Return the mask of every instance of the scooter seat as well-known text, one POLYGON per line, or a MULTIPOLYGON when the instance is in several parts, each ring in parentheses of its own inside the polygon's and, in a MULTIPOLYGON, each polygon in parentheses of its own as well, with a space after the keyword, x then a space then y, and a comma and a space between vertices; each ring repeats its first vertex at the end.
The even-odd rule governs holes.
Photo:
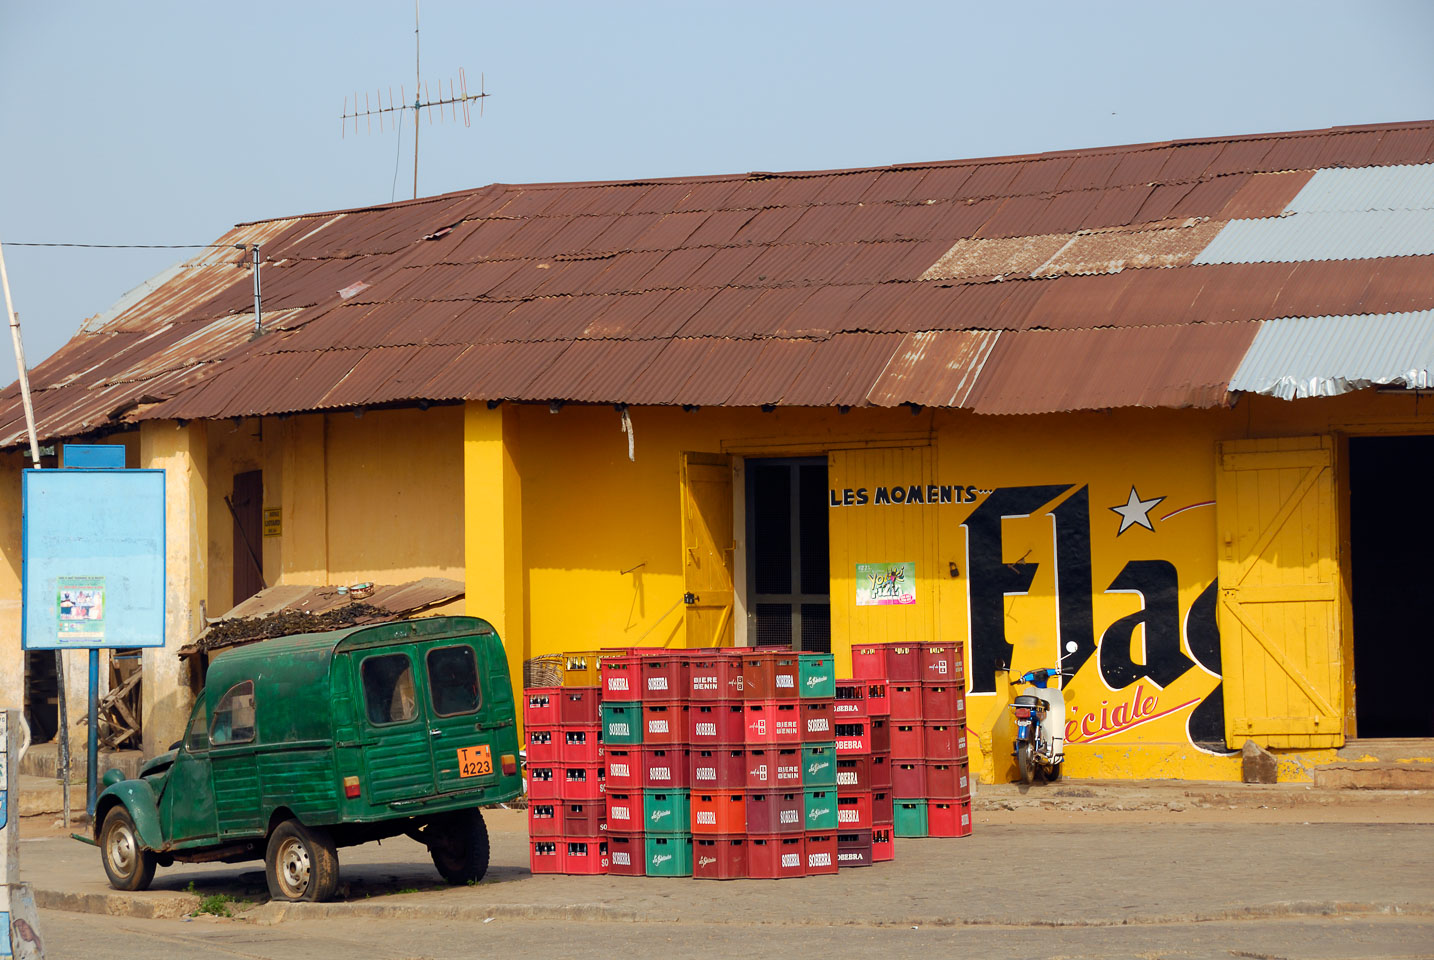
POLYGON ((1042 703, 1039 698, 1033 695, 1019 695, 1014 698, 1013 705, 1034 708, 1042 703))

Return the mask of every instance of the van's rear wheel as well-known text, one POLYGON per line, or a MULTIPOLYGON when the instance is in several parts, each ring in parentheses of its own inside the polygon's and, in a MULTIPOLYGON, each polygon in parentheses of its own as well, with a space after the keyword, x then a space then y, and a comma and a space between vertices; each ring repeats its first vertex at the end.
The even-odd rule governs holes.
POLYGON ((446 882, 450 884, 477 883, 485 875, 489 862, 489 836, 481 811, 475 808, 433 818, 426 830, 427 844, 435 867, 446 882))
POLYGON ((266 878, 271 898, 275 900, 319 902, 330 899, 336 891, 338 883, 338 860, 335 846, 328 832, 320 828, 307 827, 291 818, 281 823, 271 834, 266 849, 266 878))
POLYGON ((156 865, 154 854, 142 847, 132 817, 122 805, 116 805, 105 815, 99 841, 103 865, 111 886, 122 891, 140 891, 148 888, 154 876, 156 865))

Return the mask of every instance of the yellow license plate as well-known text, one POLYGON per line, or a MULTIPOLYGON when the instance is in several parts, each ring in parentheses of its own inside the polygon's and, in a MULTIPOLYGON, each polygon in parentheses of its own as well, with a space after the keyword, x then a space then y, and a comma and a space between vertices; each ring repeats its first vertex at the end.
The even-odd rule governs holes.
POLYGON ((469 777, 487 775, 492 773, 491 751, 488 745, 458 748, 457 752, 458 766, 460 777, 469 777))

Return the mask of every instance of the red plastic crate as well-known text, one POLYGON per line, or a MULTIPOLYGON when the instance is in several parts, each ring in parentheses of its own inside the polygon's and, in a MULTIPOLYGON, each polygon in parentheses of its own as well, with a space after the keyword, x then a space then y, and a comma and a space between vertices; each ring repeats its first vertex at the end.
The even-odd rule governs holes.
POLYGON ((894 796, 904 798, 924 798, 928 796, 927 766, 923 760, 915 759, 892 758, 892 782, 890 791, 894 796))
POLYGON ((687 742, 693 746, 741 745, 745 742, 746 716, 743 702, 738 700, 695 702, 687 710, 687 742))
POLYGON ((561 688, 559 695, 559 715, 561 724, 596 725, 600 724, 600 710, 601 688, 594 686, 561 688))
POLYGON ((528 807, 528 830, 530 837, 549 837, 561 835, 561 820, 559 814, 559 804, 552 802, 530 803, 528 807))
MULTIPOLYGON (((614 833, 635 833, 642 832, 638 828, 644 825, 643 793, 640 789, 636 790, 619 792, 609 788, 606 794, 606 818, 608 830, 614 833)), ((643 858, 638 857, 639 865, 643 858)))
POLYGON ((893 763, 889 753, 875 753, 871 754, 871 784, 873 790, 891 789, 892 784, 892 773, 893 763))
POLYGON ((609 861, 607 840, 594 837, 567 837, 561 839, 562 873, 569 875, 601 875, 608 873, 609 861))
POLYGON ((876 754, 889 754, 891 750, 891 738, 892 722, 887 718, 869 718, 868 720, 871 737, 871 753, 876 754))
POLYGON ((666 702, 642 702, 643 724, 643 745, 680 744, 686 741, 689 709, 688 704, 672 701, 666 702))
POLYGON ((562 688, 530 688, 525 691, 524 726, 556 726, 561 722, 558 695, 562 688))
POLYGON ((601 685, 601 699, 609 701, 637 701, 641 699, 640 656, 633 654, 605 657, 600 661, 601 685))
POLYGON ((604 801, 584 801, 582 802, 565 802, 560 805, 559 814, 562 835, 566 837, 599 837, 605 829, 606 807, 604 801))
POLYGON ((867 714, 865 698, 866 686, 865 682, 848 679, 838 679, 836 682, 833 709, 833 715, 837 722, 866 718, 867 714))
POLYGON ((669 701, 682 700, 687 697, 690 662, 685 656, 677 654, 643 656, 639 663, 639 674, 641 682, 642 699, 652 701, 669 701))
POLYGON ((744 742, 749 745, 780 744, 801 744, 802 738, 800 700, 773 700, 745 701, 745 721, 744 742))
POLYGON ((731 791, 715 791, 704 793, 693 792, 691 796, 691 830, 694 835, 741 835, 746 833, 745 796, 743 790, 731 791))
POLYGON ((956 761, 966 759, 966 738, 964 725, 943 721, 943 722, 923 724, 924 730, 925 755, 928 760, 937 760, 956 761))
POLYGON ((921 689, 922 703, 922 719, 926 721, 953 721, 964 720, 965 715, 964 700, 964 690, 956 684, 923 684, 921 689))
POLYGON ((894 860, 894 828, 889 825, 879 825, 873 827, 872 858, 874 862, 884 862, 894 860))
POLYGON ((834 705, 833 701, 822 699, 802 700, 800 704, 801 726, 801 739, 803 743, 830 742, 834 737, 834 728, 833 723, 834 705))
POLYGON ((885 717, 890 715, 889 683, 884 680, 868 681, 866 683, 866 703, 868 716, 875 717, 885 717))
POLYGON ((946 799, 969 799, 971 794, 969 766, 967 761, 958 762, 927 762, 927 796, 931 798, 946 799))
POLYGON ((642 746, 642 786, 646 789, 680 789, 688 787, 690 782, 690 759, 686 746, 642 746))
POLYGON ((884 681, 888 679, 886 664, 886 650, 884 646, 871 644, 852 647, 852 678, 884 681))
POLYGON ((746 788, 747 764, 747 753, 742 747, 720 747, 704 748, 692 747, 689 756, 689 782, 693 790, 723 790, 742 789, 746 788))
POLYGON ((799 697, 798 684, 799 661, 796 653, 785 651, 768 651, 750 651, 742 657, 742 697, 747 700, 767 700, 799 697))
POLYGON ((912 759, 921 760, 926 758, 925 731, 920 721, 893 721, 891 728, 891 754, 894 760, 912 759))
POLYGON ((764 836, 753 834, 748 837, 748 877, 762 879, 782 879, 806 876, 804 855, 805 839, 801 834, 764 836))
POLYGON ((886 679, 893 683, 914 683, 920 680, 924 674, 920 646, 916 644, 902 643, 885 644, 886 679))
POLYGON ((563 872, 563 857, 562 852, 563 840, 557 837, 534 840, 530 840, 530 871, 535 874, 559 874, 563 872))
POLYGON ((894 797, 890 791, 872 791, 872 822, 874 828, 894 824, 894 797))
POLYGON ((889 710, 888 715, 893 722, 906 721, 921 721, 923 712, 923 688, 918 682, 893 683, 888 686, 889 710))
POLYGON ((530 800, 559 800, 561 791, 561 766, 553 764, 531 765, 527 767, 527 794, 530 800))
POLYGON ((642 748, 638 746, 613 746, 605 748, 604 755, 605 778, 608 789, 631 790, 642 790, 643 774, 642 748))
POLYGON ((799 700, 777 700, 775 704, 775 711, 772 716, 771 726, 773 727, 772 742, 778 744, 800 745, 803 741, 802 735, 803 731, 801 705, 799 700))
POLYGON ((839 830, 868 830, 872 827, 873 808, 871 791, 861 791, 849 793, 838 792, 837 820, 839 830))
POLYGON ((565 765, 559 768, 563 772, 559 788, 561 799, 566 802, 589 801, 598 801, 602 799, 604 790, 604 770, 602 764, 581 764, 577 765, 565 765))
POLYGON ((739 699, 743 697, 742 668, 742 659, 740 655, 714 651, 702 651, 700 655, 693 657, 689 665, 687 677, 687 688, 689 697, 693 702, 739 699))
POLYGON ((753 835, 802 834, 804 821, 804 792, 799 788, 791 792, 777 790, 769 791, 748 791, 745 795, 746 830, 753 835))
POLYGON ((806 875, 810 876, 835 874, 838 869, 836 833, 807 833, 803 843, 806 875))
POLYGON ((744 787, 749 790, 795 789, 801 786, 802 755, 799 748, 790 747, 747 748, 746 755, 747 770, 744 787))
POLYGON ((962 837, 970 835, 972 830, 971 804, 969 800, 944 800, 934 799, 928 802, 928 835, 932 837, 962 837))
POLYGON ((609 850, 609 875, 630 876, 645 876, 645 837, 643 833, 629 832, 609 832, 607 839, 609 850))
POLYGON ((693 867, 693 877, 697 879, 728 880, 747 877, 748 839, 744 836, 703 836, 694 838, 693 867))
POLYGON ((555 763, 561 760, 561 743, 560 728, 554 727, 529 725, 524 729, 526 762, 536 764, 555 763))
POLYGON ((836 750, 838 757, 853 754, 865 754, 871 752, 871 739, 869 721, 864 721, 856 722, 835 724, 836 750))
POLYGON ((931 643, 922 645, 920 651, 922 673, 921 679, 929 683, 948 683, 957 678, 965 677, 962 659, 962 646, 958 643, 931 643))
POLYGON ((603 751, 599 736, 600 726, 596 724, 586 725, 565 725, 559 730, 562 741, 560 748, 561 761, 565 764, 586 764, 603 762, 603 751))
POLYGON ((868 791, 872 789, 871 782, 872 759, 870 755, 848 755, 837 758, 836 784, 840 792, 857 791, 868 791))
POLYGON ((873 862, 872 829, 849 830, 842 828, 837 835, 838 867, 845 868, 870 866, 873 862))
POLYGON ((795 652, 783 651, 778 653, 774 660, 773 676, 774 684, 773 692, 770 696, 775 699, 800 698, 799 680, 800 668, 799 655, 795 652))

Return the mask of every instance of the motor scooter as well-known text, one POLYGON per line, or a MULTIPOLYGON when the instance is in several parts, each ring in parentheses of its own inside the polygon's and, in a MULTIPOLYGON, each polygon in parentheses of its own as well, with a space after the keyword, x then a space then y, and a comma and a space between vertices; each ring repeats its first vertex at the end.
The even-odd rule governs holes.
POLYGON ((1016 695, 1012 706, 1016 729, 1013 754, 1023 783, 1030 785, 1038 774, 1046 782, 1054 782, 1061 777, 1065 743, 1065 701, 1061 690, 1046 686, 1051 679, 1072 675, 1057 668, 1040 668, 1023 674, 1011 682, 1031 685, 1038 692, 1016 695))

